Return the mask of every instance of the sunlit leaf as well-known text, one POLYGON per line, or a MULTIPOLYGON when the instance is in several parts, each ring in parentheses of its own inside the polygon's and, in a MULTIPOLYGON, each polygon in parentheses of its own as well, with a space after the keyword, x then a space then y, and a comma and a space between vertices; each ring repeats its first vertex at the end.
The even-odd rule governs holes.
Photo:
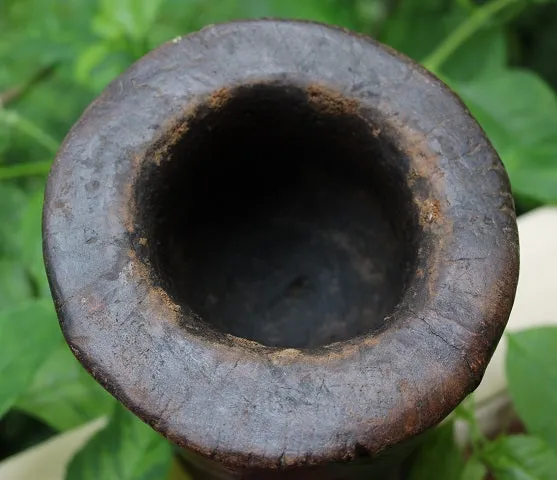
POLYGON ((467 461, 465 465, 462 473, 459 480, 484 480, 487 472, 487 470, 483 463, 475 457, 473 457, 467 461))
POLYGON ((484 129, 500 155, 508 171, 515 194, 546 202, 557 202, 557 97, 541 79, 531 72, 512 70, 505 70, 495 75, 465 83, 456 82, 452 84, 484 129))
POLYGON ((90 480, 107 479, 130 480, 150 480, 166 478, 170 469, 172 456, 170 444, 161 436, 120 405, 116 404, 115 410, 110 422, 106 428, 100 432, 74 457, 69 466, 67 474, 67 480, 90 480))
POLYGON ((121 35, 126 35, 135 41, 140 41, 146 37, 152 24, 156 19, 157 14, 163 0, 99 0, 100 10, 93 23, 93 27, 96 33, 103 38, 108 39, 114 39, 121 35))
POLYGON ((535 437, 523 435, 502 437, 486 446, 483 457, 497 480, 555 480, 557 472, 557 455, 541 440, 535 437))
POLYGON ((518 414, 527 427, 528 431, 541 437, 557 451, 557 386, 557 371, 555 367, 555 362, 557 350, 557 327, 543 327, 510 334, 507 362, 508 389, 518 414))
POLYGON ((101 42, 90 46, 79 55, 75 65, 75 74, 78 81, 85 83, 89 82, 90 76, 93 70, 104 60, 106 56, 110 54, 110 44, 106 42, 101 42))
POLYGON ((30 386, 18 401, 16 407, 44 421, 55 429, 66 430, 76 427, 96 418, 109 413, 115 400, 90 376, 78 362, 65 344, 61 344, 45 361, 37 371, 30 386))

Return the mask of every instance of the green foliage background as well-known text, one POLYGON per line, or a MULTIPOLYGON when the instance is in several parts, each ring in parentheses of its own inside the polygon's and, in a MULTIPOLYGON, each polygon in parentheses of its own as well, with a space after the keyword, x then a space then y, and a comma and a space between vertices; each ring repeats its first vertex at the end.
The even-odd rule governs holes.
MULTIPOLYGON (((133 417, 122 412, 112 399, 83 371, 65 345, 57 325, 42 264, 40 225, 43 191, 47 172, 63 137, 88 104, 114 78, 138 58, 161 43, 213 23, 251 17, 286 17, 310 19, 343 26, 375 37, 414 58, 442 78, 462 97, 491 139, 509 171, 519 212, 557 199, 557 2, 532 0, 192 0, 0 0, 0 373, 2 380, 0 395, 0 459, 54 433, 73 428, 101 415, 111 415, 110 432, 120 432, 108 450, 103 439, 93 441, 72 463, 68 478, 160 478, 170 449, 160 446, 148 465, 139 458, 131 471, 119 470, 118 455, 125 455, 127 442, 133 441, 146 452, 154 450, 151 442, 163 441, 146 433, 133 417), (116 455, 85 476, 88 457, 116 455)), ((496 472, 503 467, 486 461, 518 449, 515 441, 491 445, 492 455, 468 464, 465 478, 479 478, 486 465, 496 472)), ((530 413, 526 424, 555 446, 555 429, 548 431, 542 417, 530 413)), ((527 405, 518 382, 513 384, 517 402, 527 405)), ((538 448, 529 440, 528 448, 538 448)), ((516 340, 517 353, 522 344, 516 340)))

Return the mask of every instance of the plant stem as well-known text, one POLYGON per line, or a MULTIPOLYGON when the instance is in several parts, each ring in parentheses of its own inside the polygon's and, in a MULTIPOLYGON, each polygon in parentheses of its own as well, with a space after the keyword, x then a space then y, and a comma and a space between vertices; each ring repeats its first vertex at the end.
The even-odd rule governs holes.
POLYGON ((7 91, 0 93, 0 107, 4 107, 23 96, 38 84, 49 79, 55 72, 57 67, 56 62, 40 69, 29 79, 20 85, 7 90, 7 91))
POLYGON ((427 69, 435 73, 441 66, 463 43, 480 29, 494 16, 499 12, 514 3, 522 1, 523 0, 493 0, 478 8, 451 33, 422 63, 427 69))
POLYGON ((0 166, 0 180, 4 180, 37 175, 43 175, 49 172, 52 162, 50 161, 42 161, 40 162, 31 162, 4 166, 0 166))
POLYGON ((9 126, 15 127, 28 136, 34 139, 38 143, 54 154, 57 152, 59 146, 59 142, 33 122, 13 111, 0 108, 0 122, 2 122, 9 126))

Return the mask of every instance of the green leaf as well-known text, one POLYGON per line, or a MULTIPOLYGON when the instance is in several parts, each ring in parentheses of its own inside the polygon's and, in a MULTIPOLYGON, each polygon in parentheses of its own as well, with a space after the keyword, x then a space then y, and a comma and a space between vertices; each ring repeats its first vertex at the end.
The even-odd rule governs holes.
POLYGON ((14 233, 17 229, 19 223, 23 208, 26 202, 26 196, 24 191, 15 185, 5 182, 0 182, 0 197, 1 201, 0 216, 0 255, 5 256, 15 256, 18 252, 19 242, 17 237, 14 233))
POLYGON ((0 390, 0 418, 15 403, 18 398, 29 386, 37 369, 49 354, 59 345, 60 339, 58 323, 51 300, 42 299, 29 301, 17 308, 1 311, 0 316, 0 376, 2 383, 0 390))
POLYGON ((306 19, 328 23, 337 23, 338 16, 332 7, 331 2, 326 0, 306 0, 303 2, 296 0, 273 0, 269 2, 269 11, 263 15, 276 16, 284 18, 291 18, 306 19))
POLYGON ((555 368, 555 357, 557 350, 557 327, 542 327, 515 333, 509 335, 509 344, 507 358, 508 389, 512 400, 519 416, 525 424, 529 432, 538 435, 557 451, 557 386, 557 372, 555 368))
POLYGON ((95 480, 102 479, 135 480, 144 480, 163 479, 167 477, 171 463, 171 448, 169 443, 161 436, 119 404, 116 404, 114 413, 108 426, 100 432, 74 457, 69 466, 66 480, 95 480))
POLYGON ((145 38, 147 35, 151 26, 156 20, 158 12, 164 0, 129 0, 125 1, 121 0, 116 1, 112 0, 111 3, 125 3, 130 12, 133 19, 135 34, 136 38, 145 38))
POLYGON ((451 56, 441 67, 440 73, 456 80, 467 81, 493 75, 503 70, 506 66, 508 54, 506 42, 503 30, 499 28, 483 29, 475 35, 466 40, 451 56))
POLYGON ((483 463, 476 457, 471 457, 467 462, 461 475, 460 480, 484 480, 487 470, 483 463))
POLYGON ((423 61, 423 65, 427 68, 435 72, 439 72, 443 66, 455 53, 459 48, 479 34, 504 11, 509 19, 509 14, 523 7, 523 0, 490 0, 475 7, 469 8, 469 14, 459 24, 454 26, 452 30, 435 48, 423 61))
POLYGON ((46 176, 51 168, 52 162, 49 160, 45 161, 31 162, 26 162, 8 165, 0 165, 0 180, 12 179, 30 176, 46 176))
POLYGON ((92 45, 83 51, 79 56, 75 64, 75 75, 77 80, 82 83, 87 84, 93 71, 110 53, 110 44, 107 42, 100 42, 92 45))
POLYGON ((37 371, 31 385, 17 403, 16 407, 31 415, 39 418, 57 430, 67 430, 78 426, 100 416, 109 414, 115 401, 82 367, 65 344, 62 344, 50 355, 37 371))
POLYGON ((21 221, 17 235, 19 239, 20 261, 27 269, 31 277, 35 283, 40 296, 50 297, 50 292, 44 266, 42 248, 42 213, 44 197, 44 191, 41 189, 30 198, 22 214, 21 221))
POLYGON ((527 32, 529 38, 528 42, 521 45, 519 50, 520 62, 525 66, 535 71, 543 77, 554 89, 557 88, 557 62, 554 61, 557 56, 557 35, 554 34, 557 30, 557 2, 553 0, 552 4, 544 8, 532 8, 527 10, 517 21, 516 29, 519 35, 527 32))
POLYGON ((416 60, 420 60, 426 57, 450 32, 461 20, 467 16, 467 12, 460 8, 450 0, 428 0, 417 2, 401 2, 393 13, 387 20, 380 40, 416 60))
POLYGON ((533 73, 515 70, 504 70, 495 75, 467 83, 451 82, 452 86, 462 98, 484 129, 500 155, 508 171, 515 194, 545 202, 557 202, 557 98, 547 85, 533 73))
POLYGON ((136 41, 140 41, 146 37, 152 24, 155 22, 162 0, 100 0, 100 10, 93 22, 93 29, 100 36, 105 39, 112 40, 122 35, 125 35, 136 41))
POLYGON ((408 480, 437 480, 458 479, 463 471, 464 462, 454 440, 453 430, 454 426, 452 421, 438 427, 429 434, 424 443, 419 449, 412 464, 408 480))
POLYGON ((129 48, 129 44, 125 42, 115 42, 113 45, 108 43, 97 46, 101 49, 106 48, 107 55, 103 58, 99 58, 100 63, 93 65, 77 65, 76 68, 85 70, 80 72, 77 78, 78 72, 76 72, 76 77, 79 83, 93 92, 100 93, 110 82, 124 71, 140 54, 135 55, 129 48), (86 69, 88 68, 93 68, 87 76, 86 69))
POLYGON ((557 473, 557 455, 539 438, 523 435, 502 437, 486 446, 482 456, 497 480, 555 480, 557 473))
POLYGON ((0 123, 10 128, 13 128, 18 130, 37 143, 43 146, 48 151, 53 154, 55 154, 59 145, 58 141, 45 131, 33 121, 12 110, 7 110, 3 108, 0 108, 0 123))
POLYGON ((3 310, 14 306, 23 302, 32 296, 32 290, 27 273, 20 263, 10 260, 4 259, 0 259, 0 305, 3 310))
MULTIPOLYGON (((418 61, 422 61, 464 21, 469 17, 471 11, 453 1, 439 0, 430 0, 426 2, 402 2, 395 12, 387 21, 381 40, 418 61)), ((507 60, 507 51, 505 38, 501 28, 492 26, 478 32, 466 39, 450 56, 437 73, 448 76, 456 80, 469 80, 487 75, 504 67, 507 60)))

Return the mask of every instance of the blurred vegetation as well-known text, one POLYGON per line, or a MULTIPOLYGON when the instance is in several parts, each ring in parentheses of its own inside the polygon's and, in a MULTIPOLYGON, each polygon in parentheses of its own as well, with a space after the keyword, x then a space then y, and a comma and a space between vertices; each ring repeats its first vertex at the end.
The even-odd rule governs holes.
MULTIPOLYGON (((65 134, 90 102, 114 78, 138 58, 161 43, 213 23, 251 17, 285 17, 310 19, 346 27, 373 36, 421 62, 457 91, 485 129, 509 171, 519 212, 557 199, 557 2, 536 0, 85 0, 0 0, 0 373, 2 380, 0 395, 0 459, 58 431, 68 430, 103 414, 112 415, 111 429, 119 428, 121 445, 111 445, 109 453, 125 455, 126 434, 137 435, 134 417, 124 415, 111 398, 80 367, 62 340, 51 302, 42 262, 40 224, 43 190, 48 169, 65 134)), ((96 478, 161 478, 161 456, 170 455, 167 447, 155 450, 161 454, 145 470, 159 472, 151 477, 137 473, 143 466, 138 459, 137 471, 114 477, 114 470, 96 472, 96 478)), ((97 455, 101 441, 93 442, 77 456, 69 471, 70 478, 90 478, 81 471, 89 455, 97 455)), ((137 447, 152 450, 152 438, 145 434, 145 443, 137 447)))

